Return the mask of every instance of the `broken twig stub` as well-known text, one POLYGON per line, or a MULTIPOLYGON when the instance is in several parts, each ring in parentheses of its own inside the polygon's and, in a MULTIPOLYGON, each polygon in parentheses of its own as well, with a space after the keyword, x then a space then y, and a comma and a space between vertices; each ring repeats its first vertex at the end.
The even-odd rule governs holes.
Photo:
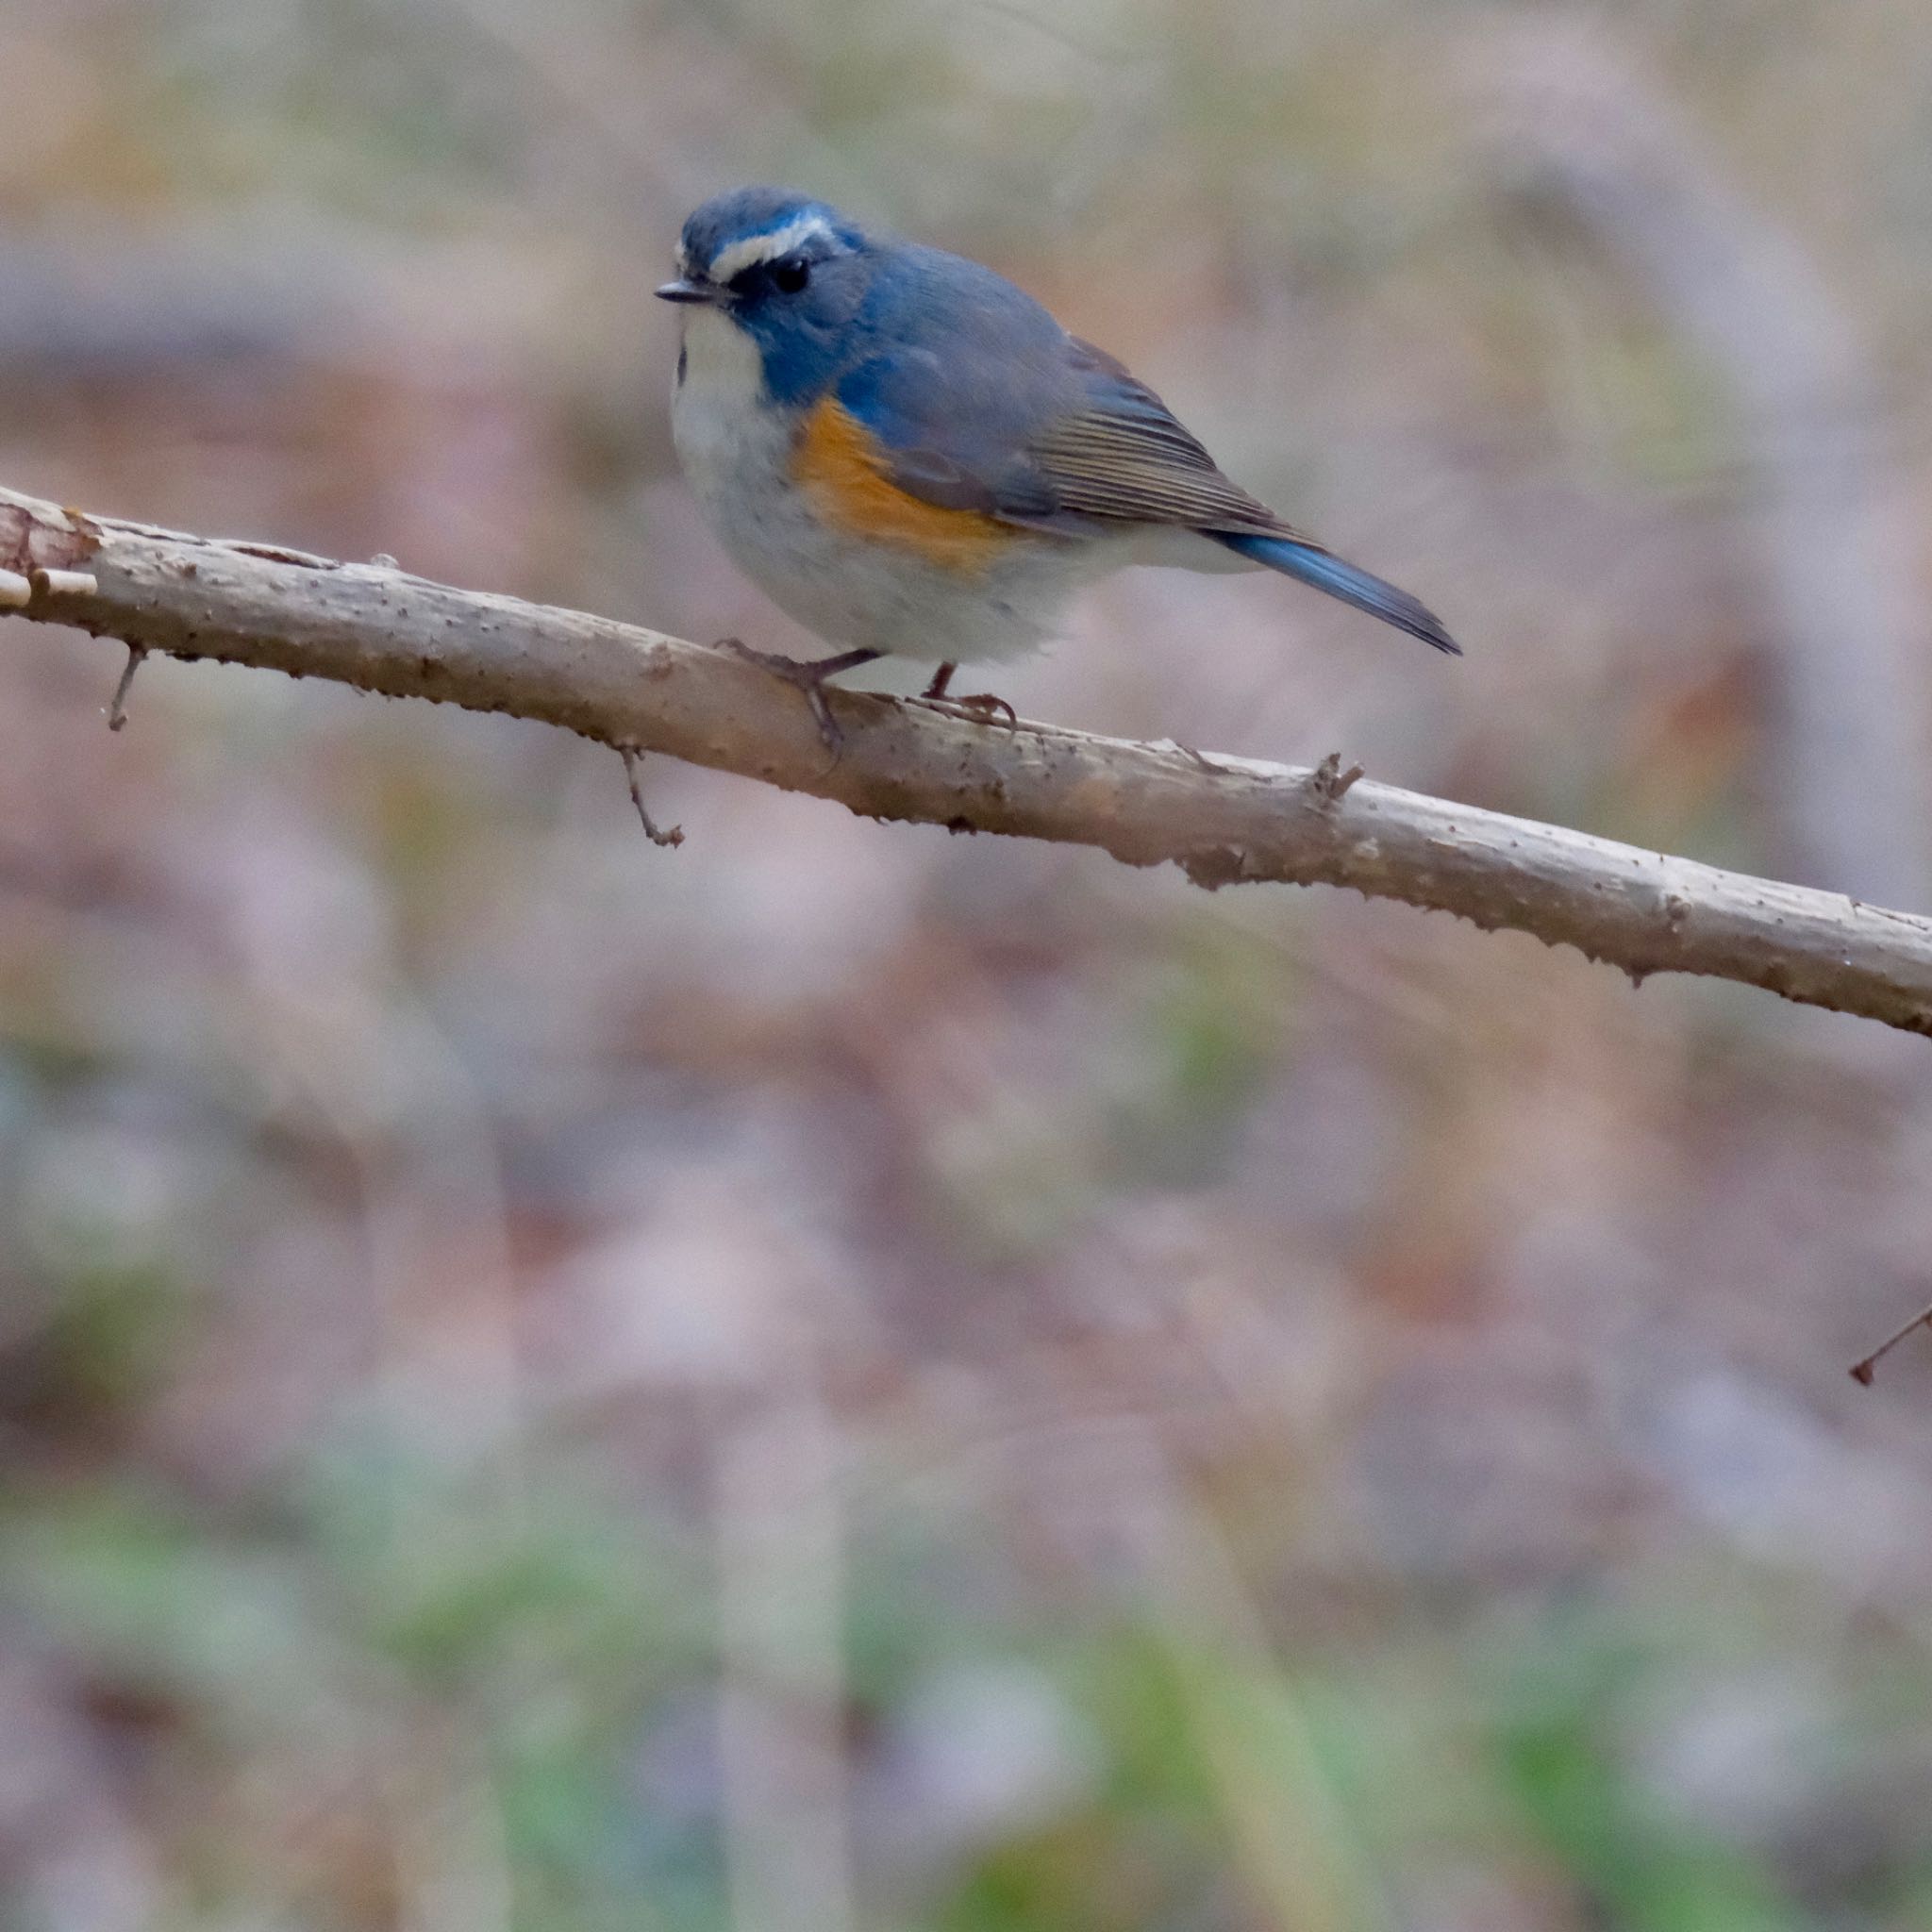
POLYGON ((1308 789, 1322 806, 1332 808, 1365 775, 1364 767, 1357 761, 1343 769, 1340 753, 1331 751, 1308 775, 1308 789))

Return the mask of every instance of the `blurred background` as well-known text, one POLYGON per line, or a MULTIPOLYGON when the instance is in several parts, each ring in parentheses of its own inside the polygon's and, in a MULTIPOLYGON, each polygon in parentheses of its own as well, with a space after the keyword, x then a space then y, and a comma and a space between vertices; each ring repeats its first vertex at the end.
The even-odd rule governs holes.
MULTIPOLYGON (((1747 1932, 1932 1924, 1932 1344, 1907 1344, 1859 1391, 1845 1367, 1932 1296, 1932 1080, 1924 1044, 1724 986, 1626 979, 1531 942, 1328 892, 1195 890, 1091 854, 876 825, 744 782, 654 762, 648 794, 685 848, 646 844, 611 754, 539 726, 154 659, 110 737, 111 646, 0 623, 0 1922, 11 1932, 1747 1932)), ((0 483, 111 514, 281 541, 711 637, 804 642, 724 561, 676 475, 665 420, 675 319, 651 299, 686 208, 724 185, 774 177, 996 264, 1139 369, 1260 495, 1440 608, 1470 650, 1457 664, 1289 584, 1133 573, 1092 596, 1062 647, 998 681, 1024 714, 1295 761, 1339 750, 1385 780, 1924 910, 1932 422, 1932 13, 1893 0, 1646 0, 1598 10, 1381 0, 0 0, 0 483)))

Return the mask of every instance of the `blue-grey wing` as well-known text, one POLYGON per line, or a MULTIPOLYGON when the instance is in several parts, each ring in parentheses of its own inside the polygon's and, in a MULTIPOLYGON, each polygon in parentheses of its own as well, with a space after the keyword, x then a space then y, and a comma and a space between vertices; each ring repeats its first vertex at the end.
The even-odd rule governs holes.
POLYGON ((871 431, 891 480, 910 495, 947 508, 978 511, 1027 528, 1074 537, 1129 525, 1169 525, 1202 532, 1242 558, 1313 586, 1451 654, 1460 650, 1438 618, 1412 596, 1303 536, 1224 475, 1208 454, 1154 392, 1106 354, 1066 334, 1045 310, 989 271, 947 258, 914 251, 934 272, 926 287, 918 275, 897 284, 864 321, 860 349, 837 387, 838 400, 871 431))
POLYGON ((1158 395, 1101 350, 1070 338, 1071 356, 1083 379, 1082 405, 1042 425, 1030 444, 1035 470, 1050 484, 1061 514, 1173 525, 1219 534, 1294 534, 1274 512, 1225 476, 1199 441, 1174 417, 1158 395))
POLYGON ((1120 522, 1179 525, 1216 532, 1290 534, 1287 525, 1228 478, 1157 395, 1104 353, 1067 334, 1046 310, 992 272, 935 251, 908 250, 907 264, 859 319, 862 347, 837 385, 838 400, 878 439, 893 482, 912 495, 945 508, 978 510, 1030 528, 1079 532, 1120 522))

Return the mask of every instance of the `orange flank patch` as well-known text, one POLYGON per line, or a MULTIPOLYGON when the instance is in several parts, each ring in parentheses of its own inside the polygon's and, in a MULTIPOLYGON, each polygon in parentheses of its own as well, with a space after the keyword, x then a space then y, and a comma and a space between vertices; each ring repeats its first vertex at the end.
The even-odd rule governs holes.
POLYGON ((838 402, 828 399, 816 406, 808 418, 792 457, 795 479, 811 495, 824 521, 856 536, 902 546, 935 565, 962 572, 982 569, 1014 541, 1019 534, 994 518, 978 511, 952 509, 927 503, 904 491, 888 478, 885 462, 870 432, 838 402))

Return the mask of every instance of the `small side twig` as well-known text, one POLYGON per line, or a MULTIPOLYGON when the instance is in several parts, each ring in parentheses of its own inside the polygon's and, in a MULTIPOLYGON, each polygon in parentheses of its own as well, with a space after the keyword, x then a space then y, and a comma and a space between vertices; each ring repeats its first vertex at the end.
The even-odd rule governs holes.
POLYGON ((684 843, 685 835, 679 825, 662 831, 654 822, 645 805, 641 791, 641 754, 633 746, 618 746, 625 766, 631 798, 646 836, 658 847, 675 848, 684 843))
POLYGON ((118 733, 124 729, 127 722, 126 702, 135 675, 147 654, 143 647, 129 646, 126 661, 107 711, 108 726, 110 731, 118 733))
POLYGON ((1927 1308, 1908 1322, 1867 1356, 1851 1367, 1849 1373, 1856 1381, 1868 1388, 1873 1385, 1877 1362, 1921 1327, 1932 1328, 1932 1306, 1927 1308))

